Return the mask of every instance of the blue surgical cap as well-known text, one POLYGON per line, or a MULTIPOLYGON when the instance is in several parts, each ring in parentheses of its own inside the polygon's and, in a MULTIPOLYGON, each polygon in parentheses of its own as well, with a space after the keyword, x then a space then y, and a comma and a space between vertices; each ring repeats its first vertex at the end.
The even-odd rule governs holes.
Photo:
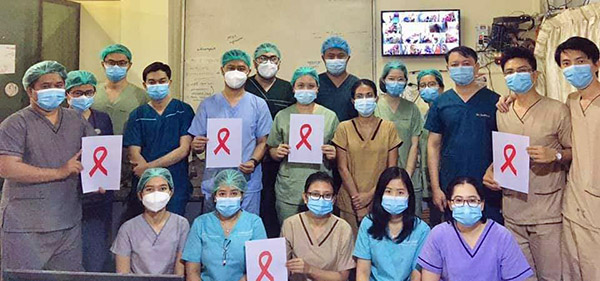
POLYGON ((125 55, 131 62, 132 58, 132 54, 130 50, 125 46, 120 44, 114 44, 106 47, 102 50, 101 55, 101 59, 103 60, 105 59, 107 55, 114 53, 119 53, 125 55))
POLYGON ((241 50, 237 49, 233 49, 228 51, 223 54, 222 59, 222 66, 224 66, 228 63, 232 61, 239 60, 243 61, 249 68, 251 60, 249 55, 245 52, 241 50))
POLYGON ((67 74, 67 78, 65 82, 65 90, 68 91, 73 88, 78 86, 87 85, 91 85, 95 88, 97 84, 97 81, 94 75, 90 72, 82 70, 78 70, 76 71, 72 71, 67 74))
POLYGON ((291 82, 292 87, 294 87, 296 80, 301 77, 307 75, 313 78, 316 82, 316 83, 318 87, 320 83, 318 75, 315 69, 311 67, 303 66, 295 70, 292 77, 291 82))
POLYGON ((226 186, 237 189, 243 192, 247 191, 247 182, 244 176, 240 171, 231 169, 221 171, 215 176, 213 184, 213 193, 217 191, 221 186, 226 186))
POLYGON ((137 187, 137 193, 142 192, 144 188, 150 179, 157 177, 160 177, 166 180, 169 186, 173 191, 175 189, 174 184, 172 176, 168 169, 164 168, 148 168, 150 169, 146 169, 140 178, 137 187))
POLYGON ((338 36, 334 36, 327 38, 323 43, 321 49, 321 53, 324 54, 329 49, 333 48, 337 48, 342 50, 348 54, 346 55, 350 55, 351 51, 349 46, 346 40, 338 36))
POLYGON ((392 69, 396 69, 401 70, 404 74, 405 78, 408 79, 408 72, 406 66, 403 62, 396 60, 394 61, 389 61, 389 62, 385 64, 382 74, 381 79, 384 80, 392 69))
POLYGON ((64 81, 67 77, 67 73, 65 67, 61 64, 55 61, 41 61, 31 66, 25 73, 22 79, 22 83, 25 89, 33 85, 41 76, 52 73, 56 73, 60 75, 64 81))
POLYGON ((426 69, 428 70, 424 70, 420 71, 417 77, 417 84, 420 84, 421 79, 425 76, 430 75, 434 76, 436 80, 440 87, 444 87, 443 79, 442 75, 438 70, 434 69, 426 69))
POLYGON ((281 59, 281 55, 280 51, 277 46, 271 43, 264 43, 260 45, 259 45, 255 51, 254 54, 254 59, 255 59, 262 55, 266 53, 275 53, 279 59, 280 57, 281 59))

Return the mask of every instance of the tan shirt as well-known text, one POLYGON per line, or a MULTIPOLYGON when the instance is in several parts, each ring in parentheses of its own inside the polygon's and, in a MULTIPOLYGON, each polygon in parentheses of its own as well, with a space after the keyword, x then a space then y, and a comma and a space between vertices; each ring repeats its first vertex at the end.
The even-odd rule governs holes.
MULTIPOLYGON (((566 175, 568 167, 557 162, 543 164, 531 162, 529 175, 530 179, 529 194, 521 193, 507 189, 503 189, 503 213, 506 220, 512 223, 522 225, 553 223, 561 221, 562 201, 563 191, 566 185, 566 175)), ((497 125, 499 131, 509 133, 527 136, 530 138, 530 146, 542 146, 560 150, 571 147, 571 124, 568 108, 563 103, 543 96, 539 101, 532 105, 520 119, 512 107, 508 113, 497 113, 497 125)))
MULTIPOLYGON (((366 192, 374 189, 380 175, 387 167, 389 151, 402 145, 402 141, 399 137, 395 126, 393 122, 380 119, 376 129, 372 136, 362 136, 358 130, 356 121, 352 119, 340 123, 332 141, 335 146, 346 151, 349 165, 349 170, 359 192, 366 192)), ((353 212, 353 210, 350 196, 346 188, 342 187, 338 196, 337 204, 340 209, 346 212, 353 212)))
POLYGON ((581 106, 580 101, 581 95, 576 92, 569 95, 566 105, 570 108, 572 127, 573 153, 573 158, 570 172, 568 178, 568 183, 564 198, 563 207, 563 215, 567 218, 585 227, 592 227, 600 230, 600 98, 596 98, 584 112, 581 106))
MULTIPOLYGON (((318 237, 313 234, 313 228, 306 212, 304 212, 288 218, 283 223, 281 236, 286 238, 287 250, 289 258, 301 258, 307 263, 323 270, 332 271, 343 271, 355 268, 356 264, 352 257, 352 253, 354 248, 354 241, 350 225, 342 219, 334 215, 330 215, 329 220, 324 224, 324 229, 318 237)), ((293 274, 289 280, 310 280, 305 276, 298 274, 293 274)))

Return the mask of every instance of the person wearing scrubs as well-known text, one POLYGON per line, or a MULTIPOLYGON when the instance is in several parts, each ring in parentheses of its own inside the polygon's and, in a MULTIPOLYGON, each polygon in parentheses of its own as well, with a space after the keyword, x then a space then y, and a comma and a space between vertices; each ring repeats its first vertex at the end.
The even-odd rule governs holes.
MULTIPOLYGON (((192 142, 192 148, 197 154, 205 151, 208 140, 207 135, 207 122, 209 118, 237 118, 242 119, 242 162, 238 168, 248 179, 248 187, 242 202, 242 208, 247 211, 259 215, 262 184, 262 172, 260 162, 263 158, 267 150, 266 141, 272 125, 272 121, 267 104, 265 100, 245 91, 244 87, 250 68, 250 56, 243 51, 235 49, 224 53, 221 60, 222 64, 221 72, 224 76, 225 84, 224 90, 204 99, 198 108, 189 131, 191 135, 195 136, 192 142)), ((214 168, 205 168, 202 183, 202 190, 205 197, 205 213, 214 210, 212 187, 215 176, 222 169, 214 168)))
POLYGON ((144 212, 123 224, 120 228, 111 250, 115 255, 117 273, 126 274, 178 275, 183 276, 185 267, 181 257, 190 227, 186 218, 166 210, 166 206, 177 188, 174 183, 171 173, 166 168, 149 168, 144 171, 137 185, 137 196, 144 206, 144 212))
MULTIPOLYGON (((450 76, 455 83, 455 87, 449 90, 435 100, 428 112, 428 116, 425 127, 429 132, 427 151, 428 167, 430 176, 434 207, 431 211, 434 217, 440 215, 435 212, 443 212, 447 207, 444 191, 450 181, 457 176, 468 176, 476 179, 481 183, 484 173, 492 161, 492 131, 497 131, 496 120, 496 104, 500 95, 480 85, 475 81, 475 76, 478 72, 477 53, 469 47, 459 46, 449 51, 445 57, 450 76)), ((486 215, 499 223, 503 222, 501 211, 501 192, 485 189, 486 215)))
POLYGON ((285 220, 282 227, 281 236, 285 238, 287 243, 288 260, 286 266, 291 274, 289 280, 295 281, 312 280, 333 280, 347 281, 351 270, 356 267, 355 262, 352 257, 353 239, 352 230, 349 224, 340 218, 332 214, 335 197, 335 190, 333 184, 333 178, 325 172, 316 172, 308 177, 305 184, 303 198, 308 210, 290 217, 285 220))
MULTIPOLYGON (((385 95, 378 99, 375 115, 385 120, 392 121, 396 126, 399 137, 407 142, 398 149, 398 167, 404 168, 413 179, 416 175, 415 174, 418 152, 419 137, 422 131, 423 123, 421 114, 416 104, 407 100, 402 97, 408 82, 408 72, 406 66, 400 61, 390 61, 384 66, 382 75, 379 82, 380 88, 385 95)), ((414 189, 421 190, 420 186, 414 189)), ((421 208, 421 203, 417 205, 421 208)), ((418 214, 422 213, 419 209, 418 214)))
MULTIPOLYGON (((431 200, 431 186, 427 162, 427 142, 429 134, 429 130, 423 129, 419 141, 419 155, 417 165, 417 175, 412 178, 415 187, 416 207, 416 214, 421 217, 422 211, 422 203, 423 199, 426 201, 429 209, 435 208, 431 200)), ((437 70, 433 69, 421 70, 417 76, 417 83, 420 97, 430 108, 433 103, 444 91, 444 86, 442 74, 437 70)), ((430 218, 431 225, 436 225, 440 223, 442 218, 442 212, 430 212, 430 218), (438 216, 433 216, 435 214, 438 216)), ((424 116, 424 120, 427 120, 428 114, 428 110, 424 116)))
POLYGON ((254 214, 241 210, 241 202, 247 189, 246 176, 239 171, 230 169, 220 171, 213 179, 212 197, 217 210, 202 215, 195 219, 185 245, 182 258, 186 263, 186 281, 246 281, 245 242, 253 240, 267 239, 266 233, 261 218, 254 214))
POLYGON ((65 99, 65 81, 67 74, 64 66, 55 61, 42 61, 32 66, 25 72, 22 82, 29 98, 30 105, 14 113, 0 123, 0 177, 5 179, 0 204, 0 210, 2 214, 1 253, 2 270, 9 269, 53 270, 66 271, 82 271, 82 210, 80 173, 83 169, 80 159, 81 151, 81 137, 97 135, 91 125, 75 110, 59 106, 65 99))
POLYGON ((519 246, 510 232, 500 224, 492 220, 487 220, 483 211, 487 206, 484 197, 484 192, 478 180, 466 177, 458 177, 449 184, 447 190, 447 203, 452 215, 448 222, 437 225, 431 231, 418 257, 418 263, 422 268, 422 281, 436 281, 440 280, 467 281, 477 280, 496 281, 512 280, 519 281, 533 276, 533 272, 519 246))
POLYGON ((351 88, 359 79, 355 76, 347 72, 347 65, 350 58, 351 51, 347 41, 339 36, 333 36, 326 39, 321 46, 321 57, 326 66, 327 71, 319 75, 320 86, 316 101, 319 104, 335 112, 340 122, 355 118, 358 114, 352 103, 352 99, 351 88))
POLYGON ((357 281, 382 280, 420 280, 420 272, 416 269, 418 255, 430 231, 429 226, 415 215, 416 198, 409 175, 404 168, 390 167, 385 170, 379 178, 374 196, 372 209, 370 213, 361 223, 353 255, 357 258, 357 281))
POLYGON ((334 112, 314 102, 319 88, 319 79, 315 69, 308 67, 300 67, 293 73, 292 82, 294 87, 296 103, 278 113, 273 123, 267 142, 272 159, 281 163, 275 185, 277 214, 280 224, 289 217, 298 213, 300 207, 304 206, 304 183, 307 177, 316 171, 324 171, 330 174, 336 155, 335 147, 330 144, 339 122, 334 112), (287 157, 291 148, 289 143, 290 127, 290 118, 292 114, 315 114, 322 115, 324 120, 324 145, 320 148, 323 153, 323 160, 322 164, 298 163, 289 163, 287 157))
POLYGON ((377 89, 375 83, 367 79, 363 79, 356 82, 351 89, 353 96, 352 102, 359 113, 358 117, 340 123, 332 141, 336 149, 337 161, 339 172, 342 178, 342 186, 336 203, 340 210, 340 217, 346 220, 351 226, 355 236, 360 222, 364 216, 368 214, 372 204, 377 178, 386 168, 396 166, 398 162, 398 147, 402 146, 402 141, 399 137, 394 123, 377 117, 373 114, 377 105, 377 89))
POLYGON ((508 88, 517 96, 509 113, 498 113, 497 118, 498 131, 508 133, 528 136, 530 145, 527 150, 531 159, 529 175, 529 194, 524 194, 508 189, 503 189, 494 179, 493 164, 488 168, 483 181, 487 188, 503 191, 503 214, 506 227, 515 237, 537 277, 537 280, 561 280, 561 260, 562 200, 566 182, 568 167, 571 160, 571 126, 569 110, 566 105, 556 100, 542 96, 535 89, 538 74, 536 61, 533 52, 525 48, 507 48, 503 53, 500 65, 504 73, 508 88))
MULTIPOLYGON (((106 191, 102 188, 98 192, 83 194, 83 201, 82 235, 83 241, 83 265, 86 271, 91 272, 98 272, 105 271, 105 263, 109 258, 109 254, 112 220, 113 191, 106 191)), ((113 135, 112 123, 108 114, 89 108, 93 104, 96 91, 97 82, 94 75, 87 71, 80 70, 68 72, 65 82, 66 98, 70 108, 75 110, 81 114, 90 124, 98 135, 113 135)))
MULTIPOLYGON (((123 145, 128 148, 130 160, 134 174, 134 186, 146 169, 162 167, 169 169, 177 188, 167 206, 167 210, 180 215, 184 215, 186 206, 192 191, 192 187, 188 176, 188 158, 190 151, 190 145, 192 138, 188 133, 194 114, 193 109, 185 102, 172 98, 170 90, 171 82, 171 70, 169 66, 160 62, 154 62, 146 67, 143 72, 144 86, 151 101, 135 109, 130 115, 123 140, 123 145)), ((142 210, 140 205, 136 198, 135 193, 131 193, 129 201, 130 215, 138 215, 142 210)))
MULTIPOLYGON (((254 66, 257 71, 257 75, 250 76, 245 85, 246 91, 264 99, 267 103, 272 118, 275 118, 276 113, 295 103, 291 83, 276 76, 281 63, 281 53, 277 46, 271 43, 263 43, 257 47, 254 53, 254 66)), ((260 215, 270 238, 279 237, 280 225, 276 215, 275 198, 275 184, 277 175, 279 168, 279 162, 272 159, 267 152, 265 156, 262 160, 262 179, 263 187, 261 194, 260 215)))

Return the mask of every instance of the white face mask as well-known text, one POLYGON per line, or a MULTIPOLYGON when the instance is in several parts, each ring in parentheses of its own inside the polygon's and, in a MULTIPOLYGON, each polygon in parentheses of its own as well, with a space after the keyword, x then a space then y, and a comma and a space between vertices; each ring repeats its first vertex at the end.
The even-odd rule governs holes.
POLYGON ((278 68, 277 64, 270 62, 272 61, 267 61, 267 62, 259 64, 257 68, 259 73, 261 77, 268 79, 269 79, 275 76, 278 70, 278 68))
POLYGON ((146 209, 147 209, 153 212, 157 212, 161 210, 166 206, 170 199, 170 194, 167 192, 156 191, 149 194, 143 196, 142 201, 142 202, 146 209))
POLYGON ((233 70, 225 73, 224 77, 226 82, 227 86, 233 89, 239 89, 244 86, 244 85, 246 81, 247 77, 246 73, 237 70, 233 70))

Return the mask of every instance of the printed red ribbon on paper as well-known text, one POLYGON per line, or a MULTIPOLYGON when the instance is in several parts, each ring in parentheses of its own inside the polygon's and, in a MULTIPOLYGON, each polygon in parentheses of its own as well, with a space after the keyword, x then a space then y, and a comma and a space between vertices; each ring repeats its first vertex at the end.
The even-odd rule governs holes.
POLYGON ((215 156, 221 149, 225 151, 229 156, 231 150, 227 147, 226 143, 229 138, 230 134, 230 131, 226 128, 222 128, 218 131, 217 135, 218 141, 218 145, 215 149, 214 152, 215 156), (224 135, 222 138, 222 133, 224 133, 224 135))
POLYGON ((256 280, 257 281, 261 281, 265 276, 269 281, 273 281, 275 280, 273 276, 268 270, 270 265, 271 265, 273 259, 272 254, 268 251, 263 251, 259 256, 258 260, 261 271, 259 275, 256 280), (267 259, 265 263, 263 265, 263 258, 266 257, 267 259))
POLYGON ((106 169, 102 164, 106 157, 107 157, 108 153, 107 149, 103 146, 100 146, 95 149, 93 153, 94 167, 90 170, 89 175, 91 177, 94 175, 97 170, 100 170, 103 174, 107 176, 108 175, 108 171, 106 169), (97 157, 97 155, 100 151, 103 154, 99 157, 97 157))
POLYGON ((303 145, 304 145, 310 150, 312 150, 312 146, 311 145, 308 141, 308 137, 311 135, 312 131, 312 127, 308 124, 303 124, 300 128, 300 135, 301 139, 296 146, 296 149, 298 149, 303 145))
POLYGON ((501 167, 501 172, 504 172, 508 167, 512 171, 515 176, 517 176, 517 171, 515 167, 513 166, 512 161, 516 156, 516 148, 511 144, 509 144, 504 147, 503 155, 504 153, 505 162, 501 167), (508 153, 509 149, 511 151, 509 155, 508 153))

